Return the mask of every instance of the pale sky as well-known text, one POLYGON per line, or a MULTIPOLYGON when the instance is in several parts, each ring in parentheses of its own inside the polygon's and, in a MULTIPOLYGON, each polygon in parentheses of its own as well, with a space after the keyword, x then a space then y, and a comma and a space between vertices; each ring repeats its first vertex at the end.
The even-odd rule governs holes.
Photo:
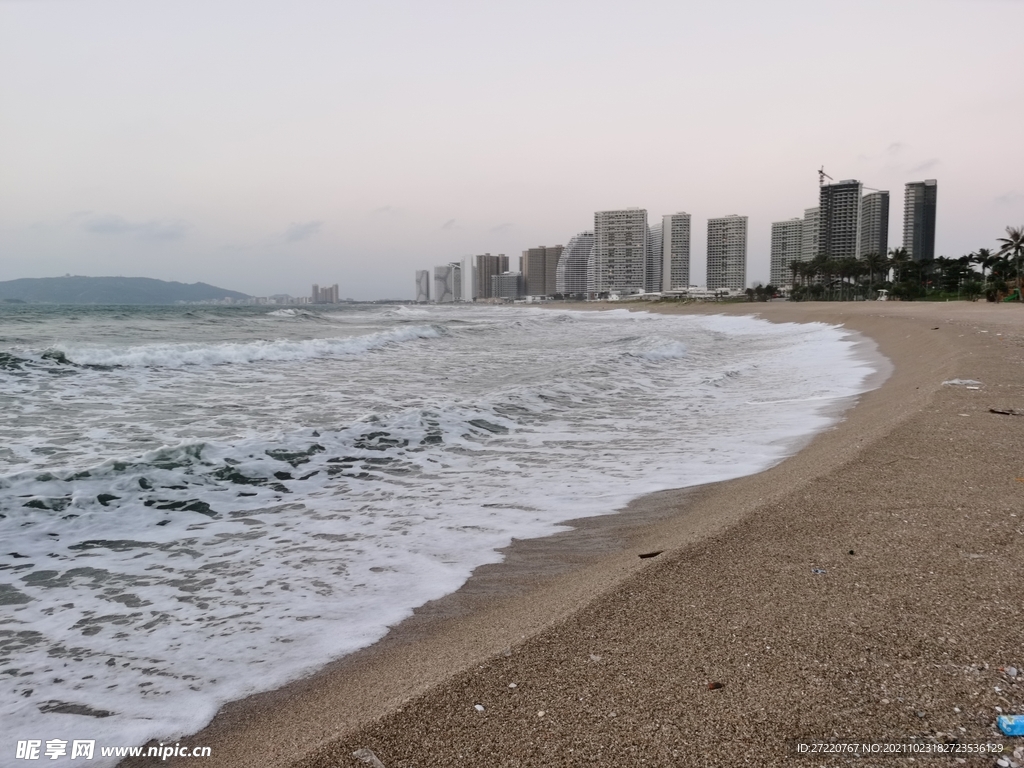
POLYGON ((592 229, 594 210, 643 206, 651 219, 680 210, 693 214, 692 276, 703 283, 707 217, 749 215, 748 278, 767 280, 771 222, 796 217, 817 202, 817 169, 891 192, 890 247, 902 244, 903 184, 928 178, 938 179, 937 254, 955 256, 994 245, 1007 225, 1024 226, 1024 60, 1021 56, 1024 0, 857 0, 580 1, 322 0, 0 0, 0 280, 73 274, 141 276, 212 284, 253 294, 308 294, 310 283, 339 283, 343 298, 413 298, 414 271, 480 252, 517 256, 529 246, 565 243, 578 231, 592 229))

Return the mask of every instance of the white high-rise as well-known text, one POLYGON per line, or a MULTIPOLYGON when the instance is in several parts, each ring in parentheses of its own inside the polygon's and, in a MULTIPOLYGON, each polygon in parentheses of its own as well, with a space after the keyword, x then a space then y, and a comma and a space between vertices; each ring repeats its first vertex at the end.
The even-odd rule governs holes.
POLYGON ((707 286, 709 290, 728 289, 743 291, 746 286, 746 258, 748 217, 733 215, 708 220, 707 265, 707 286))
POLYGON ((802 243, 800 260, 806 262, 812 261, 818 255, 819 249, 819 207, 805 209, 804 214, 802 230, 802 243))
POLYGON ((659 222, 648 227, 648 235, 645 282, 645 291, 652 293, 660 292, 662 288, 663 246, 663 222, 659 222))
POLYGON ((595 237, 594 232, 585 231, 577 234, 570 239, 564 249, 558 262, 556 274, 556 292, 563 295, 578 296, 588 294, 588 264, 592 266, 595 237))
POLYGON ((440 303, 447 303, 460 302, 462 298, 462 267, 457 261, 443 266, 437 266, 434 271, 435 287, 435 302, 440 303))
POLYGON ((421 303, 429 302, 430 298, 430 274, 428 270, 416 270, 416 302, 421 303))
POLYGON ((690 263, 691 219, 690 214, 682 212, 662 216, 662 246, 661 291, 688 289, 690 280, 690 263))
POLYGON ((801 261, 803 245, 803 229, 804 221, 798 217, 791 220, 773 223, 771 231, 770 272, 769 283, 777 287, 790 286, 794 281, 790 263, 801 261))
POLYGON ((649 234, 646 210, 639 208, 595 212, 594 283, 594 292, 625 295, 640 293, 645 289, 649 234))

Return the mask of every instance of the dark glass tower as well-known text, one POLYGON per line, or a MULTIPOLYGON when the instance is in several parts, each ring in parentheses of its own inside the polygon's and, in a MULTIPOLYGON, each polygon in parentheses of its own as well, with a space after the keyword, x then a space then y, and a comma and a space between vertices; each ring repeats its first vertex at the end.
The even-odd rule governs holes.
POLYGON ((905 189, 904 226, 903 247, 915 262, 934 260, 935 255, 935 240, 937 185, 936 179, 907 183, 905 189))

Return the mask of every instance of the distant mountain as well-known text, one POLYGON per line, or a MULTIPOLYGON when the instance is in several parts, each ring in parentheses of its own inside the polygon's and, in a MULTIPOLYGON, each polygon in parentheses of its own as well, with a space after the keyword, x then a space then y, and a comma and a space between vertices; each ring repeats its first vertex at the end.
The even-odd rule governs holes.
POLYGON ((52 278, 26 278, 0 282, 0 301, 21 301, 31 303, 115 305, 159 305, 183 302, 208 301, 226 298, 239 299, 249 298, 246 294, 209 285, 201 282, 189 284, 146 278, 65 276, 52 278))

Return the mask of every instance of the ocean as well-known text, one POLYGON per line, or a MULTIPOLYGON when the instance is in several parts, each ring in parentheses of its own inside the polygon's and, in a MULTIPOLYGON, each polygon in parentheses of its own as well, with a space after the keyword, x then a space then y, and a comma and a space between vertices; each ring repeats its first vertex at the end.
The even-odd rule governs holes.
MULTIPOLYGON (((477 566, 500 561, 499 550, 514 541, 564 531, 567 519, 609 514, 646 493, 733 478, 767 469, 839 418, 878 367, 845 329, 821 324, 772 324, 752 317, 667 315, 619 310, 594 312, 516 307, 345 305, 334 307, 51 307, 0 305, 0 714, 5 726, 0 751, 5 761, 19 739, 89 739, 105 745, 140 745, 151 739, 172 740, 204 727, 223 703, 294 680, 379 639, 418 606, 457 590, 477 566)), ((97 754, 92 765, 114 765, 97 754)))

